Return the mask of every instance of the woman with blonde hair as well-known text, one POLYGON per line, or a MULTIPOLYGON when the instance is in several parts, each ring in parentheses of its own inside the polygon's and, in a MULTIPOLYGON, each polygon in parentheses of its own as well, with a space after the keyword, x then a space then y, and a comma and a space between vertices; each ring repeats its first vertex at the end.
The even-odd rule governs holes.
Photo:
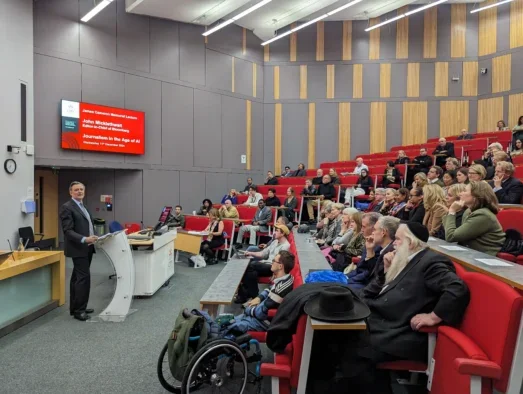
MULTIPOLYGON (((460 195, 466 188, 466 184, 458 183, 450 186, 447 191, 446 198, 446 205, 448 209, 456 201, 460 201, 460 195)), ((462 222, 462 218, 465 211, 465 207, 461 207, 463 208, 456 212, 456 228, 460 227, 462 222)), ((443 224, 435 235, 435 237, 445 240, 445 232, 443 224)))
POLYGON ((487 174, 485 167, 480 164, 474 164, 469 167, 468 171, 468 175, 469 181, 475 181, 477 182, 485 179, 487 174))
POLYGON ((327 206, 325 210, 328 221, 326 225, 317 233, 316 238, 316 243, 321 247, 330 246, 339 233, 340 231, 342 219, 341 217, 341 213, 344 208, 344 205, 340 203, 332 203, 327 206))
POLYGON ((446 205, 444 190, 439 186, 434 184, 423 186, 425 214, 422 224, 427 227, 430 236, 436 235, 442 224, 442 219, 448 212, 446 205))
POLYGON ((332 263, 335 261, 335 257, 337 253, 347 245, 352 236, 353 231, 350 227, 351 217, 356 213, 358 213, 358 210, 354 208, 346 208, 342 210, 341 219, 341 223, 340 230, 337 236, 332 243, 332 247, 326 248, 321 251, 327 259, 332 263))
POLYGON ((381 208, 379 213, 383 215, 388 215, 396 203, 396 198, 397 192, 395 189, 391 188, 387 188, 385 192, 385 197, 384 202, 381 208))
POLYGON ((361 255, 365 242, 363 234, 361 231, 362 225, 362 213, 358 211, 351 215, 349 228, 352 230, 352 235, 346 246, 340 249, 340 253, 337 254, 336 259, 332 266, 333 270, 343 272, 351 263, 353 258, 361 255))
POLYGON ((217 260, 214 254, 213 249, 217 248, 223 245, 225 241, 223 234, 224 228, 224 224, 221 219, 219 211, 215 208, 211 208, 207 215, 209 219, 209 223, 204 232, 208 233, 206 240, 202 241, 200 249, 200 252, 204 257, 208 265, 217 264, 217 260))
POLYGON ((414 175, 414 181, 412 185, 413 188, 420 187, 418 188, 423 188, 424 186, 428 184, 428 179, 426 174, 422 172, 419 172, 414 175))
POLYGON ((486 181, 471 181, 460 195, 460 200, 453 202, 449 209, 448 214, 443 220, 443 224, 445 229, 445 239, 449 242, 455 242, 475 250, 495 256, 501 249, 505 240, 505 234, 496 216, 499 210, 497 198, 491 186, 486 181), (457 228, 456 221, 456 213, 463 208, 467 208, 463 215, 461 226, 457 228))

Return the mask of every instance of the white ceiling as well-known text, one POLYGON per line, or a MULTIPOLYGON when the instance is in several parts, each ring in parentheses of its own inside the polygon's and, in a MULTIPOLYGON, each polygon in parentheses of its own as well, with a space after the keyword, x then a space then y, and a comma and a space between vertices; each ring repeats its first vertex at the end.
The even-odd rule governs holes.
MULTIPOLYGON (((133 13, 203 25, 210 25, 222 19, 233 16, 257 3, 262 0, 126 0, 127 11, 133 13)), ((306 21, 345 4, 351 0, 273 0, 273 1, 241 19, 236 24, 253 31, 255 35, 264 40, 272 38, 275 31, 298 21, 306 21)), ((365 19, 377 17, 409 4, 425 4, 431 2, 428 0, 363 0, 363 1, 332 16, 325 20, 350 20, 365 19)), ((484 0, 450 0, 448 3, 479 2, 484 0)))

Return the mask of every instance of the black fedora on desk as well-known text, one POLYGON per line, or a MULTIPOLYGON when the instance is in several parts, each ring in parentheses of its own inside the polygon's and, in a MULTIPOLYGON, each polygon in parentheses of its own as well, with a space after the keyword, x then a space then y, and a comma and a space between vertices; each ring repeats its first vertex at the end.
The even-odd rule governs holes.
POLYGON ((318 320, 329 322, 347 322, 358 321, 367 318, 370 314, 370 310, 366 304, 362 302, 359 298, 354 296, 352 292, 348 287, 336 286, 331 286, 322 290, 318 295, 311 299, 305 304, 304 311, 310 316, 318 320))

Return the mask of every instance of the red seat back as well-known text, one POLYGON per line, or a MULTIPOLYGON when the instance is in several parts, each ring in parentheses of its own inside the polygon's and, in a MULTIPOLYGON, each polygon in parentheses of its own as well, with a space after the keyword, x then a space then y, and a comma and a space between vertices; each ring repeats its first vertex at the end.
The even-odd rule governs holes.
POLYGON ((523 166, 516 166, 515 169, 514 177, 519 179, 522 178, 523 178, 523 166))
MULTIPOLYGON (((268 194, 269 189, 275 189, 277 195, 286 195, 287 191, 288 188, 293 186, 286 185, 282 185, 268 186, 263 185, 265 186, 258 186, 258 192, 262 194, 263 196, 267 196, 268 194)), ((300 190, 296 190, 298 187, 293 187, 293 188, 298 195, 301 189, 305 187, 305 180, 302 178, 294 178, 299 186, 300 190)))
POLYGON ((245 194, 241 194, 237 196, 237 204, 242 204, 246 202, 248 198, 249 197, 245 194))
POLYGON ((523 235, 523 210, 515 209, 503 209, 497 214, 497 218, 505 232, 509 229, 513 229, 518 231, 523 235))
POLYGON ((304 342, 305 332, 307 321, 307 314, 302 314, 299 319, 297 325, 296 333, 292 336, 292 349, 291 372, 291 376, 290 383, 292 388, 297 388, 298 384, 300 367, 301 363, 304 342))
POLYGON ((304 187, 305 183, 305 180, 309 178, 305 177, 281 177, 279 178, 278 179, 278 184, 280 185, 284 185, 285 187, 294 186, 298 187, 296 186, 304 187))
POLYGON ((226 232, 225 239, 231 239, 231 238, 234 234, 235 221, 228 219, 224 219, 223 221, 224 225, 224 229, 223 230, 225 234, 226 232))
POLYGON ((205 216, 201 216, 185 215, 185 230, 192 231, 203 231, 207 227, 209 223, 209 219, 205 216))
POLYGON ((140 224, 136 223, 126 223, 125 222, 124 227, 127 231, 127 234, 131 234, 137 232, 141 230, 141 228, 140 224))
POLYGON ((461 265, 460 264, 453 261, 453 264, 455 268, 456 272, 457 275, 461 278, 465 277, 464 276, 468 271, 461 265))
POLYGON ((236 207, 238 211, 239 215, 239 218, 243 220, 245 219, 252 220, 254 217, 258 208, 257 207, 253 207, 242 205, 237 205, 236 207))

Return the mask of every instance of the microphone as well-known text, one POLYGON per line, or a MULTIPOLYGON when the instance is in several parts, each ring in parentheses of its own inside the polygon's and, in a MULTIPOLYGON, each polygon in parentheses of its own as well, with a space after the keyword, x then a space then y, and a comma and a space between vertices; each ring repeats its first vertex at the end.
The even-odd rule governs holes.
POLYGON ((141 225, 141 230, 145 229, 144 228, 143 221, 140 221, 141 225))
POLYGON ((15 256, 13 250, 9 239, 7 239, 7 241, 9 245, 11 253, 12 257, 13 255, 13 260, 15 260, 15 256))

